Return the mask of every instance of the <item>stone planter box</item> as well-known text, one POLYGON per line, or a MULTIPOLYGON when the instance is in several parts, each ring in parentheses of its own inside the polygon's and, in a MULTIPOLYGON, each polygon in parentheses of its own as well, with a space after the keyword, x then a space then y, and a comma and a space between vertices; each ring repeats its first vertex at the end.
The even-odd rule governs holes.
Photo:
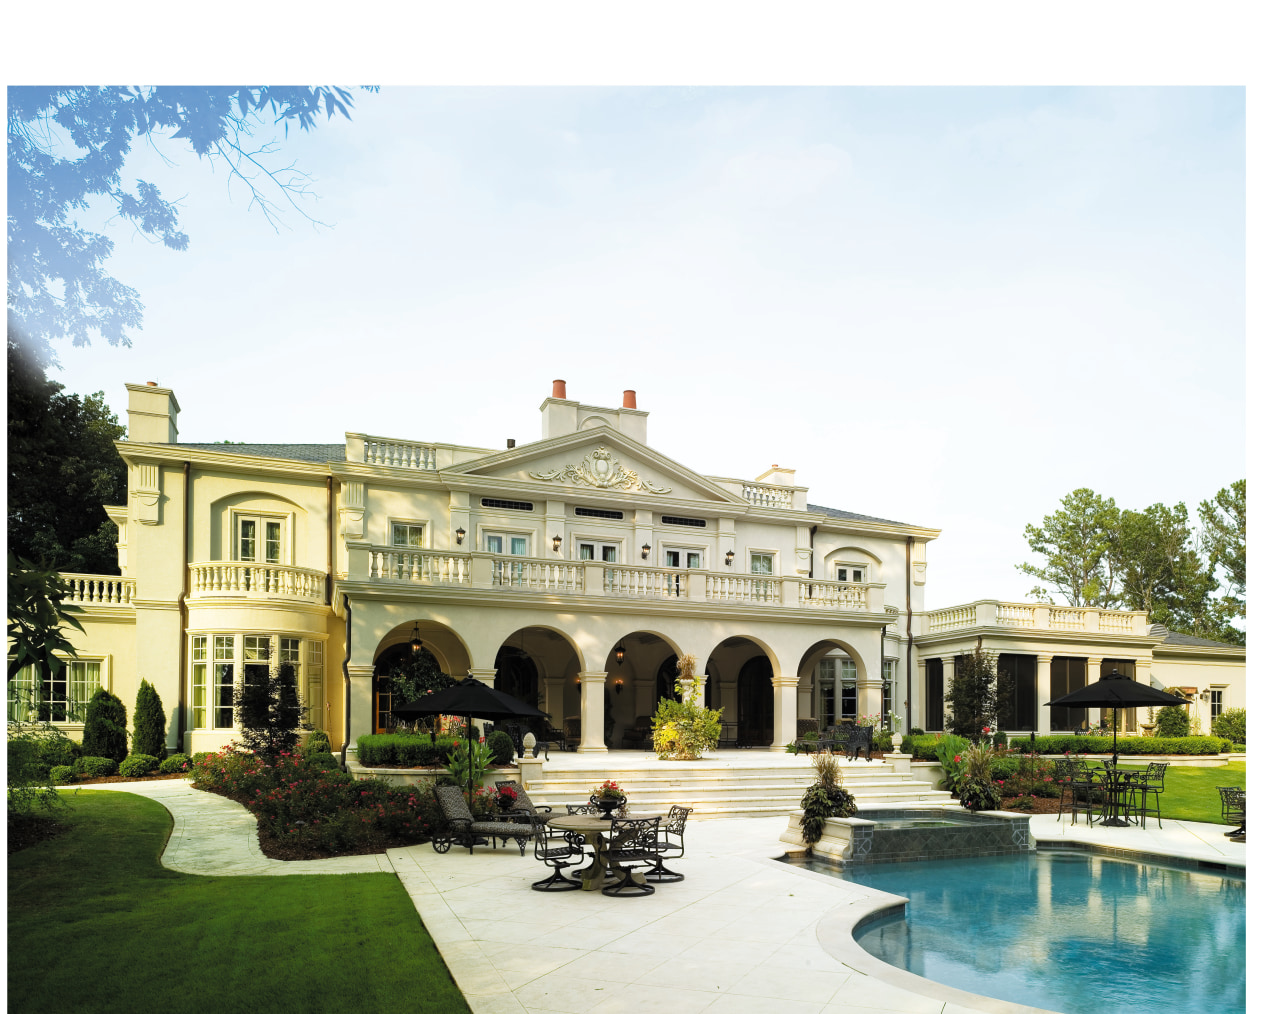
MULTIPOLYGON (((429 788, 445 776, 446 772, 444 768, 421 768, 363 767, 357 761, 349 758, 348 767, 349 772, 358 778, 379 778, 395 785, 415 786, 420 784, 429 788)), ((517 780, 518 775, 516 766, 493 769, 485 776, 483 784, 492 788, 497 781, 517 780)))

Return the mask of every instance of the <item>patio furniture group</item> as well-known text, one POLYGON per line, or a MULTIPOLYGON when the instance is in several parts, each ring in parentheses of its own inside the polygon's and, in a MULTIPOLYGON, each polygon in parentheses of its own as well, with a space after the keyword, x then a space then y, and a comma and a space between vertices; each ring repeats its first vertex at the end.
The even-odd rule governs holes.
POLYGON ((1100 822, 1107 826, 1130 826, 1130 821, 1139 821, 1144 829, 1148 813, 1156 816, 1158 826, 1162 828, 1159 798, 1164 789, 1165 772, 1169 766, 1167 762, 1150 762, 1144 771, 1118 770, 1110 760, 1104 760, 1102 768, 1090 768, 1080 757, 1054 760, 1054 777, 1062 786, 1058 817, 1060 821, 1069 801, 1072 823, 1076 822, 1078 813, 1084 809, 1088 824, 1094 823, 1094 807, 1098 806, 1100 822))

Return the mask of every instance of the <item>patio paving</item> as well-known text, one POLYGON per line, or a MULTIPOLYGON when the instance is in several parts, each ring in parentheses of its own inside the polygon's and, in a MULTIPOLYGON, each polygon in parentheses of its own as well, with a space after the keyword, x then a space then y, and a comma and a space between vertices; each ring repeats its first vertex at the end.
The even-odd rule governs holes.
MULTIPOLYGON (((618 1012, 820 1014, 899 1012, 906 1014, 1014 1014, 1035 1008, 974 996, 868 962, 848 934, 854 921, 887 897, 874 890, 777 862, 786 817, 693 819, 686 830, 687 856, 670 864, 687 875, 685 882, 661 884, 654 896, 610 899, 596 892, 536 893, 528 886, 548 870, 513 846, 436 853, 429 844, 391 850, 385 855, 285 863, 264 858, 258 848, 253 818, 236 803, 194 789, 184 781, 113 783, 85 788, 135 792, 158 800, 174 814, 174 831, 162 859, 167 868, 206 875, 275 875, 385 871, 397 874, 475 1014, 518 1014, 522 1012, 618 1012)), ((1226 840, 1223 826, 1164 820, 1164 828, 1105 828, 1035 815, 1031 833, 1042 842, 1082 841, 1106 847, 1243 866, 1246 846, 1226 840)))

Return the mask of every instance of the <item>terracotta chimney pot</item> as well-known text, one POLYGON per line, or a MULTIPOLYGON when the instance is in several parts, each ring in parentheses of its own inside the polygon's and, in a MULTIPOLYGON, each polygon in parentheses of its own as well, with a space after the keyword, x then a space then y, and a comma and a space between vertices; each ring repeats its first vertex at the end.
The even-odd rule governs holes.
POLYGON ((623 395, 623 408, 632 409, 636 409, 636 392, 633 390, 624 390, 623 395))
POLYGON ((566 388, 566 382, 561 379, 553 380, 553 385, 552 398, 559 399, 567 399, 566 388))

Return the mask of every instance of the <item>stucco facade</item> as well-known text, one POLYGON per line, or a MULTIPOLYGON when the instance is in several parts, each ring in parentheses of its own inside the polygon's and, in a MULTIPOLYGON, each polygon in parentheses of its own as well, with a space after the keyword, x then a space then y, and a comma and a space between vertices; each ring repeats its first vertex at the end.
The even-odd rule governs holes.
POLYGON ((229 692, 248 666, 293 662, 309 720, 339 745, 387 724, 385 665, 417 636, 451 676, 473 675, 535 701, 592 752, 611 748, 669 692, 675 656, 694 655, 709 705, 724 708, 724 744, 782 747, 796 737, 796 721, 894 713, 907 725, 923 725, 929 678, 924 662, 971 650, 975 637, 1039 657, 1070 644, 1090 658, 1133 658, 1145 682, 1169 666, 1165 685, 1219 681, 1230 669, 1230 706, 1243 706, 1243 649, 1162 648, 1141 614, 1120 614, 1089 643, 1047 626, 1003 624, 979 602, 972 629, 925 612, 926 549, 939 530, 813 505, 791 470, 774 465, 748 480, 698 474, 647 445, 647 415, 625 391, 621 409, 579 404, 558 380, 541 407, 542 437, 527 445, 488 449, 347 433, 341 443, 297 445, 184 444, 179 441, 177 396, 156 385, 129 385, 129 439, 116 445, 129 468, 129 503, 107 506, 119 529, 120 578, 70 574, 86 631, 71 638, 101 680, 131 708, 140 679, 152 681, 168 708, 170 749, 211 750, 236 737, 229 692))

